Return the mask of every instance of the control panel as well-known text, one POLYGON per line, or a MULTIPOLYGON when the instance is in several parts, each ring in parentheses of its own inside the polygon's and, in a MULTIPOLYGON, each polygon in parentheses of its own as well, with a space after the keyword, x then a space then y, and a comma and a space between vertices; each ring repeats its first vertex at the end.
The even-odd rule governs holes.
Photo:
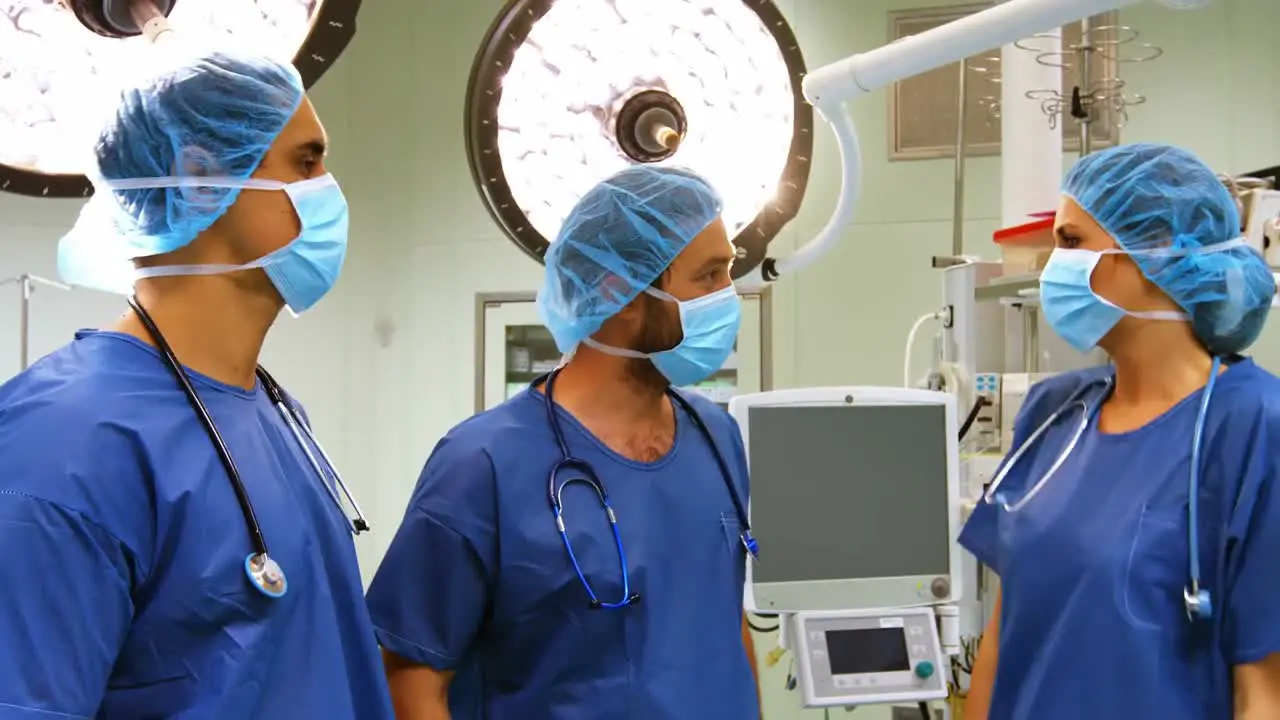
POLYGON ((944 699, 947 695, 945 658, 941 650, 933 608, 926 607, 863 611, 799 613, 793 617, 795 651, 805 707, 855 706, 868 704, 924 701, 944 699))
POLYGON ((1280 266, 1280 244, 1276 243, 1278 226, 1277 219, 1280 219, 1280 192, 1269 189, 1258 189, 1246 193, 1243 198, 1245 209, 1244 216, 1246 220, 1245 234, 1248 244, 1263 254, 1269 265, 1273 267, 1280 266))
POLYGON ((1001 383, 1002 375, 997 373, 982 373, 974 375, 974 403, 981 402, 972 425, 965 440, 966 445, 980 451, 997 451, 1001 444, 1001 383))

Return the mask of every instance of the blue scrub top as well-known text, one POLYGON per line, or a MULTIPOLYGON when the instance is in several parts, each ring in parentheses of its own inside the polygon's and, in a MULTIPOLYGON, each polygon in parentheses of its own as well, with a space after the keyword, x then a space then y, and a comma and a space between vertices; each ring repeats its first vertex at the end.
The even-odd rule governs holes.
MULTIPOLYGON (((1188 397, 1145 427, 1122 434, 1099 433, 1095 415, 1069 459, 1026 506, 1012 514, 993 504, 980 503, 964 529, 959 542, 1000 576, 1003 597, 997 673, 990 715, 992 719, 1078 720, 1082 718, 1158 718, 1162 720, 1229 720, 1233 717, 1232 668, 1280 651, 1280 427, 1280 381, 1248 360, 1239 360, 1217 379, 1204 429, 1198 532, 1202 585, 1211 591, 1215 613, 1211 621, 1189 621, 1182 594, 1189 581, 1188 515, 1190 450, 1203 390, 1188 397)), ((1078 429, 1079 410, 1056 422, 1017 463, 1000 488, 1013 504, 1046 472, 1078 429)), ((1060 375, 1034 386, 1015 424, 1014 447, 1019 446, 1079 387, 1107 376, 1112 370, 1104 368, 1060 375)), ((1086 395, 1092 408, 1100 401, 1097 388, 1086 395)))
POLYGON ((288 575, 288 593, 276 601, 263 596, 247 581, 242 564, 253 547, 232 486, 204 428, 157 352, 133 337, 107 332, 80 332, 75 340, 0 387, 0 548, 6 549, 0 598, 0 718, 42 720, 57 718, 379 719, 393 717, 373 629, 362 601, 361 581, 350 531, 290 432, 262 390, 245 391, 188 371, 238 466, 271 552, 288 575))
MULTIPOLYGON (((571 453, 591 463, 606 487, 617 515, 637 604, 621 609, 592 609, 562 543, 548 500, 548 474, 561 456, 548 423, 545 395, 528 389, 506 403, 458 425, 437 445, 422 473, 401 526, 369 590, 368 599, 381 645, 405 659, 440 670, 459 670, 450 693, 454 720, 564 720, 612 718, 758 720, 757 694, 741 635, 746 554, 739 539, 740 525, 729 490, 705 438, 679 409, 673 450, 654 464, 637 463, 613 453, 565 411, 556 407, 571 453)), ((598 596, 607 602, 622 599, 620 564, 606 517, 592 488, 576 482, 563 490, 564 520, 576 555, 598 596)), ((745 453, 736 424, 724 410, 699 397, 689 396, 731 469, 736 490, 745 505, 748 495, 745 453)))

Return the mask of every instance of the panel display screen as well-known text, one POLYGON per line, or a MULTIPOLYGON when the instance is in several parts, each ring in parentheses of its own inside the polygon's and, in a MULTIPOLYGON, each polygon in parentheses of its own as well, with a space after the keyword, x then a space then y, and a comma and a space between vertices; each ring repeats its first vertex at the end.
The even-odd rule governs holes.
POLYGON ((884 405, 751 407, 748 416, 748 450, 751 480, 751 524, 770 561, 753 565, 753 582, 774 583, 944 575, 949 572, 950 535, 947 490, 948 473, 945 410, 942 405, 884 405))
POLYGON ((841 675, 894 672, 911 670, 904 628, 872 628, 849 630, 831 630, 824 633, 832 676, 841 675))

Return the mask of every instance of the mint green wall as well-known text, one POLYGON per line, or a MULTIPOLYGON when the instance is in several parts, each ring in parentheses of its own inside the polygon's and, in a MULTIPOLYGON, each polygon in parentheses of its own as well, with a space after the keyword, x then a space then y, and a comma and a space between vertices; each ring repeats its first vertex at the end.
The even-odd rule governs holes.
MULTIPOLYGON (((483 211, 466 171, 461 122, 466 70, 498 2, 420 4, 405 0, 366 3, 359 45, 348 59, 351 107, 348 142, 358 148, 343 180, 352 190, 357 242, 375 245, 385 259, 366 301, 371 317, 388 318, 399 330, 395 345, 372 353, 368 376, 404 378, 397 385, 375 384, 365 401, 378 439, 374 470, 381 517, 393 519, 433 441, 472 409, 473 345, 472 299, 475 292, 536 289, 540 269, 505 241, 483 211)), ((950 251, 952 170, 951 161, 887 162, 887 94, 878 91, 853 106, 866 160, 866 185, 854 227, 824 261, 774 286, 774 380, 778 387, 840 383, 893 384, 899 381, 903 340, 912 319, 935 308, 940 294, 939 276, 929 266, 930 256, 950 251)), ((1222 171, 1239 171, 1280 163, 1280 97, 1265 73, 1270 29, 1280 24, 1280 4, 1265 0, 1222 0, 1199 13, 1176 13, 1148 4, 1124 12, 1122 19, 1143 31, 1143 40, 1164 46, 1165 56, 1150 65, 1126 67, 1125 78, 1151 101, 1133 110, 1124 140, 1158 140, 1186 145, 1222 171)), ((929 3, 882 0, 783 0, 779 4, 791 20, 811 68, 886 42, 888 12, 929 3)), ((836 199, 839 167, 830 133, 819 126, 812 181, 802 213, 774 245, 781 250, 808 239, 826 221, 836 199)), ((991 255, 990 235, 999 225, 1000 171, 997 157, 969 161, 965 228, 968 252, 991 255)), ((780 691, 787 661, 764 676, 768 720, 821 716, 796 710, 794 696, 780 691)), ((1280 360, 1280 333, 1271 330, 1259 349, 1266 361, 1280 360)), ((380 532, 365 557, 374 558, 389 536, 380 532)), ((865 708, 857 716, 879 720, 888 712, 865 708)), ((761 654, 773 647, 770 639, 759 639, 761 654)))
MULTIPOLYGON (((463 102, 470 62, 500 0, 382 0, 364 3, 357 41, 313 94, 335 145, 332 165, 352 205, 350 262, 336 294, 300 321, 284 320, 269 342, 268 360, 274 371, 307 405, 329 450, 358 492, 376 530, 359 545, 367 576, 389 542, 422 463, 439 437, 473 408, 474 293, 536 289, 541 269, 507 242, 485 213, 471 182, 464 153, 463 102)), ((928 259, 950 250, 952 177, 951 161, 887 162, 887 95, 877 91, 853 107, 866 161, 864 194, 852 229, 824 261, 774 286, 774 383, 780 387, 839 383, 894 384, 900 380, 902 347, 910 322, 939 303, 940 282, 928 259)), ((1142 30, 1143 40, 1163 46, 1166 54, 1153 64, 1127 67, 1123 77, 1150 102, 1134 109, 1122 139, 1167 141, 1187 146, 1223 172, 1280 164, 1280 90, 1271 79, 1270 32, 1280 25, 1280 4, 1272 0, 1218 0, 1211 9, 1179 14, 1148 3, 1123 12, 1122 20, 1142 30)), ((886 42, 888 11, 944 3, 939 0, 780 0, 813 67, 886 42)), ((0 278, 28 271, 52 276, 55 241, 74 219, 78 203, 0 197, 0 278)), ((50 292, 38 295, 33 349, 45 353, 68 339, 73 328, 108 322, 121 303, 50 292)), ((839 168, 831 135, 819 125, 812 180, 802 213, 774 244, 778 252, 807 240, 825 222, 836 200, 839 168)), ((999 225, 999 159, 978 157, 968 163, 966 251, 991 256, 990 234, 999 225)), ((780 692, 786 662, 765 676, 767 719, 820 718, 822 713, 798 714, 793 697, 780 692)), ((15 371, 17 320, 0 304, 0 378, 15 371)), ((1270 329, 1256 351, 1265 364, 1280 369, 1280 331, 1270 329)), ((883 720, 888 713, 866 708, 854 717, 883 720)), ((761 654, 773 644, 762 637, 761 654)))

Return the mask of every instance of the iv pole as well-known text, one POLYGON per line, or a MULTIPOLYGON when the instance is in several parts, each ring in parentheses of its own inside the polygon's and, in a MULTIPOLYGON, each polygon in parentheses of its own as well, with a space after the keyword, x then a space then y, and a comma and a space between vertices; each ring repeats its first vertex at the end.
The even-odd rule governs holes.
POLYGON ((64 290, 71 290, 72 286, 30 274, 24 274, 16 277, 0 280, 0 286, 15 284, 19 286, 21 293, 20 328, 20 370, 26 370, 30 363, 30 321, 31 299, 37 286, 41 285, 64 290))
MULTIPOLYGON (((971 15, 810 71, 802 84, 805 98, 834 131, 841 158, 841 194, 829 221, 816 236, 785 258, 768 257, 753 271, 738 281, 739 288, 758 287, 811 264, 839 242, 851 223, 862 188, 863 165, 857 130, 844 103, 896 82, 935 69, 1034 34, 1104 12, 1137 4, 1141 0, 1008 0, 971 15)), ((1158 0, 1159 4, 1178 9, 1191 9, 1209 4, 1213 0, 1158 0)))
MULTIPOLYGON (((30 364, 30 320, 31 298, 37 286, 41 285, 64 290, 73 290, 72 286, 30 274, 23 274, 16 277, 0 280, 0 286, 17 284, 21 291, 20 331, 21 335, 20 348, 20 370, 26 370, 30 364)), ((169 39, 172 30, 162 9, 152 0, 136 0, 131 3, 125 0, 130 6, 129 13, 132 19, 145 36, 153 42, 169 39)), ((173 3, 169 2, 167 9, 171 9, 173 3)))

